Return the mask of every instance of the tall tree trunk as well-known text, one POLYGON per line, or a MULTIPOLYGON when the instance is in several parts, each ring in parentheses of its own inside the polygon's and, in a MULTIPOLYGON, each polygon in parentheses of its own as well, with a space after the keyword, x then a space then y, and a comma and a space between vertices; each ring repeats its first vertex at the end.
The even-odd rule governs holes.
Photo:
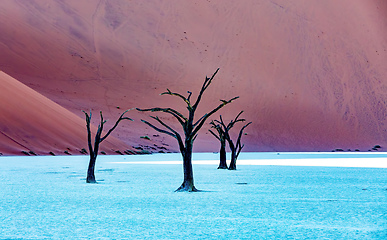
POLYGON ((89 183, 97 183, 95 179, 95 175, 94 173, 96 160, 97 158, 97 154, 90 154, 90 159, 87 173, 87 177, 86 182, 89 183))
POLYGON ((94 171, 100 143, 106 139, 110 134, 118 125, 120 121, 125 120, 129 120, 133 121, 132 119, 125 117, 123 117, 125 113, 130 110, 126 110, 119 118, 116 122, 114 126, 102 137, 101 136, 105 122, 103 118, 102 111, 100 111, 100 122, 94 141, 94 148, 93 150, 92 141, 91 131, 90 124, 92 114, 90 110, 90 115, 83 111, 86 117, 86 124, 88 136, 88 144, 90 155, 90 159, 87 174, 86 182, 89 183, 97 183, 95 179, 95 175, 94 171))
POLYGON ((220 162, 218 168, 219 169, 227 169, 226 156, 226 146, 225 142, 221 142, 220 155, 220 162))
POLYGON ((231 152, 231 160, 230 165, 228 169, 231 170, 236 170, 236 156, 237 158, 236 154, 237 156, 236 152, 236 148, 234 146, 230 146, 231 152))
POLYGON ((185 191, 191 192, 195 192, 199 191, 195 188, 194 183, 193 175, 192 158, 192 152, 193 144, 189 143, 190 144, 186 144, 185 150, 183 156, 183 165, 184 179, 182 184, 176 191, 176 192, 185 191))
POLYGON ((227 101, 225 100, 219 100, 222 102, 216 108, 205 114, 196 121, 194 123, 194 116, 203 94, 209 86, 217 73, 219 69, 219 67, 210 79, 207 75, 195 102, 192 104, 190 99, 192 95, 192 92, 188 92, 188 98, 178 93, 170 91, 168 88, 166 92, 161 93, 161 95, 166 95, 175 96, 183 100, 187 104, 187 108, 189 113, 188 118, 176 110, 171 108, 159 108, 159 107, 147 109, 143 109, 135 108, 140 111, 163 112, 170 114, 181 124, 184 132, 185 142, 180 134, 170 126, 162 121, 158 116, 150 116, 154 119, 163 127, 160 128, 144 120, 140 120, 155 130, 173 137, 178 141, 180 150, 183 157, 184 180, 181 186, 175 191, 199 191, 194 187, 192 161, 192 153, 193 143, 197 136, 198 132, 202 127, 208 118, 226 105, 239 98, 240 97, 235 97, 227 101))

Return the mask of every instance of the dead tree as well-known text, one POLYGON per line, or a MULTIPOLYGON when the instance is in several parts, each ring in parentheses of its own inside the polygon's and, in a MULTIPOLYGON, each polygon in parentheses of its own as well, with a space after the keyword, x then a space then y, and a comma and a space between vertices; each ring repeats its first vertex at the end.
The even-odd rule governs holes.
POLYGON ((133 120, 127 117, 123 117, 124 114, 130 110, 126 110, 119 118, 116 122, 114 126, 102 137, 101 137, 104 125, 107 121, 103 119, 102 111, 100 111, 100 123, 97 130, 94 141, 94 148, 92 144, 91 130, 90 123, 92 115, 92 114, 90 110, 90 115, 83 111, 85 113, 86 119, 86 124, 88 135, 88 145, 89 149, 90 157, 87 174, 86 182, 89 183, 96 183, 94 171, 100 143, 105 140, 118 125, 120 121, 124 120, 128 120, 133 121, 133 120))
POLYGON ((214 133, 211 129, 208 131, 220 141, 220 160, 219 164, 218 169, 228 169, 227 163, 226 160, 226 140, 224 132, 222 128, 219 124, 215 124, 214 120, 210 122, 212 128, 216 129, 217 133, 218 134, 214 133))
POLYGON ((216 128, 219 128, 222 133, 227 141, 229 145, 229 147, 231 151, 231 158, 230 165, 228 169, 231 170, 236 170, 236 161, 240 153, 244 146, 244 145, 241 144, 241 138, 243 134, 244 129, 252 123, 253 122, 250 122, 245 125, 241 128, 235 145, 233 141, 232 140, 229 131, 238 122, 243 122, 246 120, 244 119, 238 119, 239 117, 243 112, 242 110, 236 117, 236 118, 226 125, 223 120, 221 115, 220 117, 220 121, 216 120, 213 121, 216 128))
POLYGON ((178 93, 172 92, 168 89, 160 95, 167 95, 176 96, 181 99, 187 104, 188 116, 185 116, 179 112, 171 108, 159 108, 159 107, 147 109, 136 109, 140 111, 163 112, 172 115, 181 124, 184 134, 183 138, 180 133, 175 130, 156 116, 150 116, 154 119, 162 126, 162 129, 144 120, 140 120, 155 130, 173 137, 178 141, 179 149, 182 155, 183 161, 184 180, 181 186, 175 191, 186 191, 193 192, 198 191, 194 185, 192 162, 192 152, 194 140, 196 139, 198 132, 208 118, 213 114, 226 105, 239 97, 235 97, 227 101, 225 100, 220 100, 221 104, 195 121, 195 113, 205 91, 211 83, 220 68, 218 68, 213 75, 209 78, 206 76, 204 83, 195 102, 192 105, 190 98, 193 92, 188 92, 188 98, 178 93))

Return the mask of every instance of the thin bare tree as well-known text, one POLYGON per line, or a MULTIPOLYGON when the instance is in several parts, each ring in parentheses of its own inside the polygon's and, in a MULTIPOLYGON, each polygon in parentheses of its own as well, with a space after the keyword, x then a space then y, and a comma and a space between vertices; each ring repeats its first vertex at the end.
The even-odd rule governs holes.
POLYGON ((87 173, 86 183, 97 183, 95 179, 95 175, 94 173, 96 160, 98 155, 99 147, 100 143, 106 139, 118 125, 120 121, 124 120, 128 120, 133 121, 132 119, 127 117, 123 117, 125 113, 129 111, 130 110, 127 110, 123 113, 121 115, 118 119, 113 127, 102 137, 101 137, 105 122, 107 121, 103 119, 102 111, 100 111, 100 121, 94 140, 94 148, 92 144, 91 129, 90 125, 92 114, 90 110, 90 115, 86 113, 86 112, 82 110, 85 114, 86 118, 86 124, 88 135, 88 143, 90 158, 87 173))
POLYGON ((168 89, 160 95, 168 95, 175 96, 183 100, 187 106, 188 112, 188 116, 185 116, 179 112, 171 108, 159 108, 159 107, 147 109, 136 109, 140 111, 163 112, 172 115, 181 124, 184 134, 183 138, 180 133, 156 116, 150 116, 160 124, 162 128, 158 127, 147 121, 140 120, 155 130, 173 137, 177 140, 181 154, 182 154, 183 162, 184 179, 182 185, 175 191, 186 191, 193 192, 198 191, 194 185, 192 162, 192 152, 194 140, 196 139, 198 132, 208 118, 213 114, 223 107, 239 97, 235 97, 229 100, 220 100, 221 104, 195 121, 195 113, 204 93, 220 69, 218 68, 210 79, 207 75, 196 100, 192 105, 190 97, 191 99, 192 92, 188 92, 188 98, 178 93, 172 92, 168 89))
MULTIPOLYGON (((227 141, 229 145, 229 147, 231 151, 231 157, 230 166, 227 168, 230 170, 236 170, 236 162, 239 155, 244 146, 244 145, 241 144, 241 138, 243 134, 244 129, 252 123, 253 122, 250 122, 243 126, 240 130, 236 143, 234 143, 230 136, 230 132, 229 134, 230 129, 234 127, 234 125, 238 122, 243 122, 247 120, 243 119, 239 119, 240 115, 244 112, 242 111, 234 118, 236 119, 232 120, 226 125, 223 120, 222 116, 220 116, 220 120, 221 121, 217 120, 212 121, 211 125, 215 128, 217 129, 218 133, 222 135, 227 141)), ((213 132, 212 134, 216 136, 213 132)), ((218 140, 221 137, 219 136, 218 140)))
POLYGON ((217 134, 215 133, 210 129, 209 132, 220 141, 220 160, 219 164, 218 169, 228 169, 227 163, 226 160, 226 140, 224 132, 222 128, 219 124, 215 124, 214 120, 209 123, 211 124, 211 128, 214 128, 217 132, 217 134))

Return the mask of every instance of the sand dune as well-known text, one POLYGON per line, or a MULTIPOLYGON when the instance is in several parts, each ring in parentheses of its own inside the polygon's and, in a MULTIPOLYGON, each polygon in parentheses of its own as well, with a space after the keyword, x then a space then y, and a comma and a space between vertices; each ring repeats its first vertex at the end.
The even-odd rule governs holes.
MULTIPOLYGON (((115 118, 122 110, 137 107, 170 106, 175 103, 174 98, 158 95, 167 88, 183 93, 187 91, 198 91, 205 76, 210 75, 220 66, 219 74, 203 99, 202 114, 218 104, 218 100, 241 96, 239 100, 219 112, 229 121, 242 109, 246 119, 253 122, 244 138, 246 151, 329 151, 336 148, 367 150, 377 144, 387 147, 386 128, 387 70, 384 65, 387 59, 387 3, 382 0, 305 1, 301 0, 289 1, 282 0, 262 1, 250 0, 242 1, 222 0, 200 1, 113 1, 62 1, 56 0, 22 1, 4 0, 0 7, 0 69, 82 118, 81 109, 103 110, 108 118, 115 118)), ((174 140, 164 136, 152 137, 157 133, 143 125, 139 120, 148 116, 131 111, 129 115, 134 118, 133 127, 124 128, 113 135, 129 146, 147 144, 139 136, 150 135, 156 144, 167 144, 176 151, 174 140)), ((218 144, 205 128, 200 134, 195 146, 195 151, 217 151, 218 144)), ((29 136, 21 134, 17 142, 21 142, 29 136)), ((41 139, 41 152, 48 145, 41 139)), ((184 112, 184 103, 177 107, 184 112)), ((14 145, 2 139, 10 148, 14 145)), ((8 126, 2 121, 1 129, 8 126)), ((38 130, 43 126, 34 125, 38 130)))
MULTIPOLYGON (((70 154, 80 154, 80 150, 83 148, 87 149, 87 137, 84 120, 57 104, 11 77, 0 71, 0 120, 1 124, 0 131, 0 152, 5 155, 13 155, 22 154, 21 151, 30 154, 47 155, 51 152, 57 155, 63 155, 66 150, 70 154)), ((107 140, 101 144, 102 150, 108 153, 113 153, 117 150, 126 151, 126 145, 118 140, 113 138, 107 140)))

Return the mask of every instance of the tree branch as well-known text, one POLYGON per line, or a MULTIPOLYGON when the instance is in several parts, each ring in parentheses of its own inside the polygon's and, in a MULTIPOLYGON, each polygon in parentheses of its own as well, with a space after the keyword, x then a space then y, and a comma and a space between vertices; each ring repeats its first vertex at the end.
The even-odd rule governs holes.
POLYGON ((223 102, 218 107, 214 109, 210 112, 201 117, 193 126, 195 127, 192 133, 194 135, 196 134, 203 125, 206 120, 213 114, 226 105, 239 98, 239 96, 233 98, 228 101, 220 100, 223 102))
POLYGON ((221 140, 224 139, 224 132, 221 126, 222 125, 217 124, 216 125, 214 121, 218 121, 216 120, 214 120, 210 122, 211 128, 213 128, 217 130, 218 134, 217 136, 212 130, 209 130, 211 134, 212 133, 219 141, 223 141, 221 140))
POLYGON ((94 153, 95 151, 97 155, 98 154, 99 146, 99 145, 101 142, 101 135, 103 130, 103 126, 106 121, 103 120, 102 111, 100 111, 100 124, 98 125, 98 129, 95 137, 94 146, 94 153))
POLYGON ((155 112, 163 112, 168 113, 175 117, 183 127, 185 127, 185 123, 188 121, 186 117, 177 111, 171 108, 156 108, 144 109, 136 108, 136 110, 144 112, 146 111, 155 112))
POLYGON ((218 72, 220 68, 218 68, 212 76, 213 77, 209 78, 206 75, 206 78, 201 89, 196 101, 192 108, 193 108, 195 111, 197 107, 205 90, 206 90, 211 83, 215 76, 218 72))
POLYGON ((92 114, 90 110, 90 115, 89 115, 84 111, 82 110, 84 113, 86 117, 86 124, 88 135, 88 144, 90 155, 93 156, 94 154, 94 153, 91 141, 92 141, 90 125, 91 118, 92 114))
POLYGON ((235 124, 235 123, 239 122, 243 122, 246 120, 244 119, 238 119, 239 117, 244 111, 241 111, 235 118, 235 119, 230 122, 227 126, 227 129, 231 129, 235 124))
POLYGON ((190 103, 190 98, 192 94, 192 92, 188 91, 186 92, 189 94, 187 98, 187 99, 190 103))
POLYGON ((168 89, 167 88, 167 92, 164 92, 159 95, 167 95, 176 96, 182 99, 187 104, 189 109, 192 109, 192 107, 189 99, 192 93, 190 94, 189 94, 188 98, 186 98, 182 95, 178 93, 172 92, 168 89))
MULTIPOLYGON (((127 117, 123 117, 124 114, 130 110, 126 110, 126 111, 122 113, 118 119, 115 124, 105 135, 105 136, 100 139, 100 143, 101 142, 107 138, 111 133, 118 125, 120 121, 124 120, 128 120, 133 121, 133 119, 127 117)), ((102 111, 100 112, 101 114, 101 120, 102 118, 102 111)))
POLYGON ((140 120, 155 130, 162 133, 166 134, 175 138, 176 139, 177 139, 179 146, 180 149, 184 149, 184 144, 179 133, 178 133, 170 127, 163 122, 157 117, 149 116, 152 118, 156 120, 162 125, 171 131, 172 132, 167 131, 163 129, 159 128, 145 120, 140 120))
POLYGON ((209 130, 210 133, 220 141, 221 141, 220 137, 217 135, 211 130, 209 130))
POLYGON ((160 118, 156 116, 156 117, 153 116, 149 116, 159 122, 160 124, 172 132, 175 136, 179 136, 179 133, 163 122, 160 118))
POLYGON ((245 126, 244 125, 241 129, 239 133, 239 134, 236 145, 236 149, 238 149, 236 156, 237 159, 239 155, 239 154, 244 146, 245 145, 241 145, 241 139, 244 129, 252 123, 253 122, 251 122, 247 123, 245 126))
POLYGON ((171 136, 175 138, 176 136, 172 133, 157 127, 154 125, 145 120, 140 120, 152 128, 157 131, 171 136))

